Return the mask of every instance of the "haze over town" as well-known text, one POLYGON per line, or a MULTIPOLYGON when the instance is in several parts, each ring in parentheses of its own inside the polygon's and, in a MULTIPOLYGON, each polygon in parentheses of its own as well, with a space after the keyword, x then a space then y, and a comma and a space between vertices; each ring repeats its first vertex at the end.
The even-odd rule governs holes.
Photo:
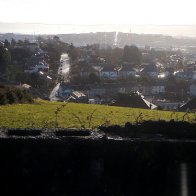
POLYGON ((5 33, 46 34, 72 33, 95 32, 121 31, 122 32, 143 33, 152 34, 163 34, 181 36, 196 36, 196 25, 195 0, 183 0, 179 1, 175 0, 172 1, 168 0, 163 1, 151 0, 147 1, 139 0, 135 1, 121 0, 122 1, 117 0, 113 1, 95 0, 93 2, 89 0, 80 1, 76 0, 72 1, 54 0, 5 0, 0 0, 0 8, 9 8, 9 14, 7 13, 7 9, 1 9, 0 16, 0 32, 5 33))

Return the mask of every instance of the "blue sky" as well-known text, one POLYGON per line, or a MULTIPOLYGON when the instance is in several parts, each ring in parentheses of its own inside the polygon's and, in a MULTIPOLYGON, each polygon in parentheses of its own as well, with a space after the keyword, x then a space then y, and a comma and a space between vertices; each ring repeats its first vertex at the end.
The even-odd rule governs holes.
POLYGON ((196 13, 195 9, 196 5, 196 1, 194 0, 121 0, 0 0, 0 22, 14 22, 37 23, 60 24, 146 24, 169 25, 178 24, 176 25, 196 24, 196 13))

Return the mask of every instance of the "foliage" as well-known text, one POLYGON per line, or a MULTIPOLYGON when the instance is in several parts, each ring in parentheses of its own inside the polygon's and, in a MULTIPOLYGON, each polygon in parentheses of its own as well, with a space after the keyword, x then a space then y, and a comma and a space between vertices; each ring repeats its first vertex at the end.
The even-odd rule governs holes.
POLYGON ((4 74, 7 78, 8 75, 10 62, 11 62, 11 57, 10 53, 7 48, 1 47, 0 45, 0 74, 4 74))
POLYGON ((141 58, 142 58, 141 54, 139 50, 136 46, 133 45, 129 46, 126 45, 124 48, 123 55, 123 60, 126 62, 137 64, 139 65, 141 62, 141 58))
POLYGON ((49 81, 41 75, 40 75, 37 73, 18 73, 16 76, 15 80, 18 82, 23 83, 29 84, 31 86, 37 88, 46 87, 47 85, 50 81, 49 81))
POLYGON ((25 89, 12 87, 0 87, 0 105, 10 104, 19 103, 32 103, 33 101, 32 97, 31 96, 25 89))
POLYGON ((125 126, 118 126, 118 125, 106 127, 102 126, 98 128, 104 132, 108 135, 112 135, 124 137, 140 137, 151 138, 155 137, 160 138, 183 139, 196 139, 196 133, 195 128, 196 130, 196 124, 181 121, 177 121, 171 120, 167 122, 163 120, 158 120, 160 121, 145 121, 141 123, 132 124, 130 123, 126 123, 125 126))
POLYGON ((94 73, 90 73, 88 77, 88 83, 92 84, 99 83, 100 83, 100 79, 99 76, 98 76, 94 73))
POLYGON ((80 51, 78 47, 77 49, 72 43, 69 47, 68 52, 70 58, 72 62, 76 60, 80 55, 80 51))
POLYGON ((12 61, 19 61, 19 62, 23 59, 30 58, 33 53, 28 49, 26 48, 15 48, 11 50, 12 61))

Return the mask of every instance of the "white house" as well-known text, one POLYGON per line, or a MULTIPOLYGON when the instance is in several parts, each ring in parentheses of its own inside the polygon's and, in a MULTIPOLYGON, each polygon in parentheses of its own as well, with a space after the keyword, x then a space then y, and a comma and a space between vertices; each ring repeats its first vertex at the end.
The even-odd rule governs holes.
POLYGON ((36 65, 31 67, 27 70, 23 71, 26 73, 36 73, 40 71, 47 73, 49 72, 49 65, 45 63, 41 62, 40 62, 36 65))

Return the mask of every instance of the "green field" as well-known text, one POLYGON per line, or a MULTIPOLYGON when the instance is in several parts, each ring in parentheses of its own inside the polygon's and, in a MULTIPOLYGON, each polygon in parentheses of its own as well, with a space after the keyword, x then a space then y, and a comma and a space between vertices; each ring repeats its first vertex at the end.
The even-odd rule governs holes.
POLYGON ((128 108, 107 106, 101 105, 82 104, 68 103, 63 107, 63 103, 57 102, 51 102, 38 100, 33 104, 21 104, 0 106, 0 127, 3 128, 53 128, 57 127, 70 128, 95 128, 103 124, 108 125, 112 125, 116 124, 123 125, 127 122, 139 122, 145 120, 166 120, 168 121, 172 119, 176 121, 180 121, 184 120, 190 122, 195 122, 196 118, 196 114, 190 113, 174 112, 150 110, 128 108))

